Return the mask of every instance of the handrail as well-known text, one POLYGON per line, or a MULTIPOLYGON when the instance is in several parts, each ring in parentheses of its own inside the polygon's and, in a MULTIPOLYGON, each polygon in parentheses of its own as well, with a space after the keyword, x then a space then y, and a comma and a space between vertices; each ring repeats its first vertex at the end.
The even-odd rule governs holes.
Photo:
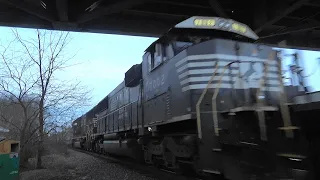
POLYGON ((139 101, 134 101, 132 102, 131 102, 116 109, 110 112, 109 113, 102 116, 96 119, 98 120, 102 119, 116 112, 117 111, 118 111, 135 103, 139 101))
MULTIPOLYGON (((284 130, 287 137, 292 138, 293 138, 293 134, 292 130, 295 129, 296 129, 296 127, 292 127, 291 119, 288 106, 286 105, 287 101, 287 95, 285 91, 282 76, 282 63, 280 62, 278 62, 278 68, 279 76, 278 76, 280 83, 280 98, 279 96, 280 104, 280 108, 281 114, 283 121, 284 127, 281 127, 277 129, 284 130)), ((280 57, 277 58, 280 59, 280 57)))
POLYGON ((219 136, 219 126, 217 112, 216 99, 219 92, 223 76, 228 67, 229 67, 234 63, 238 62, 238 63, 241 61, 236 61, 232 62, 226 65, 225 66, 221 74, 219 74, 220 76, 218 83, 213 96, 212 99, 212 112, 213 116, 214 130, 216 136, 219 136))
MULTIPOLYGON (((216 75, 219 67, 218 64, 218 62, 216 62, 214 71, 206 87, 203 91, 196 105, 197 124, 198 134, 198 138, 201 139, 202 139, 201 119, 200 110, 200 105, 208 89, 216 75)), ((225 66, 223 71, 222 73, 223 75, 225 71, 227 67, 228 67, 232 64, 241 61, 233 61, 226 65, 225 66)), ((218 83, 219 88, 218 89, 220 88, 221 82, 223 76, 221 76, 219 80, 219 85, 218 83)))
MULTIPOLYGON (((267 140, 266 130, 265 125, 265 116, 264 112, 259 109, 264 105, 264 101, 261 100, 263 99, 258 97, 262 94, 261 93, 262 89, 265 88, 265 84, 268 72, 269 64, 269 62, 263 62, 264 66, 264 74, 260 81, 259 87, 256 93, 256 98, 258 109, 257 111, 258 115, 259 124, 260 130, 260 138, 263 140, 267 140)), ((270 61, 273 59, 274 59, 274 53, 271 52, 269 55, 268 61, 269 59, 270 61)))
MULTIPOLYGON (((265 83, 267 76, 269 66, 267 65, 270 63, 266 62, 263 62, 264 66, 265 65, 264 69, 264 73, 263 78, 261 78, 258 90, 257 89, 256 97, 257 103, 258 105, 262 105, 262 103, 263 103, 259 97, 260 94, 262 89, 263 88, 265 87, 265 83)), ((268 60, 272 60, 273 54, 274 53, 270 53, 268 60)))
MULTIPOLYGON (((282 118, 284 123, 284 127, 280 127, 279 129, 287 131, 286 132, 286 136, 289 137, 293 137, 292 129, 297 129, 297 127, 292 127, 291 122, 290 115, 288 107, 286 104, 287 100, 286 93, 284 90, 284 85, 282 79, 282 66, 281 62, 278 62, 278 67, 280 86, 280 107, 282 118)), ((224 66, 224 68, 221 74, 220 75, 219 81, 212 98, 212 107, 213 119, 215 135, 219 137, 219 127, 217 114, 217 110, 216 99, 219 92, 223 76, 227 68, 228 67, 232 65, 234 63, 240 63, 240 61, 234 61, 224 66)), ((198 139, 202 139, 201 119, 200 110, 200 105, 206 93, 214 78, 216 77, 218 69, 218 61, 215 65, 215 68, 213 73, 206 87, 203 91, 196 105, 197 124, 198 134, 198 139)), ((265 86, 265 82, 267 77, 268 71, 269 62, 267 62, 264 69, 264 76, 260 81, 259 89, 258 89, 256 94, 257 102, 257 103, 260 108, 263 104, 262 100, 259 97, 261 91, 265 86)), ((274 57, 275 53, 270 53, 268 60, 270 60, 274 59, 274 57)), ((264 114, 258 114, 258 116, 259 120, 263 120, 264 122, 264 114)), ((264 139, 264 137, 261 138, 264 139)))
POLYGON ((219 65, 218 67, 218 62, 216 62, 215 67, 213 74, 208 82, 207 86, 206 87, 203 91, 196 105, 197 124, 198 134, 198 138, 201 139, 202 139, 202 134, 201 123, 200 106, 201 103, 208 89, 214 78, 217 73, 218 69, 219 65))

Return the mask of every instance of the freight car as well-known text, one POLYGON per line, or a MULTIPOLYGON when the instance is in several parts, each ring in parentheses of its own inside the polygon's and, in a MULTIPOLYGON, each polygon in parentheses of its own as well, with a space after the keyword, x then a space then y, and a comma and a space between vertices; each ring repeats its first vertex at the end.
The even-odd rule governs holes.
MULTIPOLYGON (((283 83, 282 65, 279 53, 268 46, 255 43, 258 37, 248 26, 230 19, 215 17, 206 17, 194 16, 176 25, 147 48, 143 57, 142 63, 134 65, 126 72, 124 81, 120 84, 97 105, 87 113, 73 122, 74 132, 73 146, 91 151, 128 156, 145 162, 177 171, 183 170, 190 167, 205 177, 221 177, 232 180, 265 179, 315 179, 319 160, 311 159, 317 156, 317 124, 310 115, 317 113, 318 108, 301 110, 301 104, 310 102, 303 101, 306 91, 298 89, 301 84, 286 87, 283 83), (305 114, 309 115, 307 120, 305 114)), ((299 77, 299 70, 295 75, 299 77)))

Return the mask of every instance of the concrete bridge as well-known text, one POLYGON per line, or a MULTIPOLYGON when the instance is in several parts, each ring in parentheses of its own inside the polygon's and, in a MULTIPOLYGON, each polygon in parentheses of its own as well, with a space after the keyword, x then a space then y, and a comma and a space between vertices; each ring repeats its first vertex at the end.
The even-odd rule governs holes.
POLYGON ((246 24, 252 28, 260 37, 259 42, 271 44, 279 44, 307 49, 320 47, 320 1, 316 0, 224 0, 176 0, 172 1, 168 0, 0 0, 0 26, 55 29, 72 31, 144 36, 150 36, 157 37, 179 22, 191 16, 218 16, 232 19, 246 24))

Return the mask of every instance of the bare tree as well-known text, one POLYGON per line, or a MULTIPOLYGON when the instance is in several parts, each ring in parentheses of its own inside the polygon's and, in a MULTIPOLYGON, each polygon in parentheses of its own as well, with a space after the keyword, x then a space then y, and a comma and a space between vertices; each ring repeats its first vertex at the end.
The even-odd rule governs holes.
MULTIPOLYGON (((59 72, 66 70, 71 66, 70 61, 73 57, 67 57, 65 51, 70 40, 68 32, 58 31, 35 30, 35 35, 30 38, 25 37, 20 34, 16 28, 13 32, 15 38, 13 42, 10 42, 8 47, 3 48, 1 57, 2 63, 1 68, 4 70, 1 76, 2 80, 0 84, 1 92, 6 96, 10 96, 25 110, 24 117, 25 123, 34 123, 29 116, 36 117, 37 121, 37 127, 35 132, 37 145, 36 162, 36 168, 41 168, 42 164, 41 159, 43 152, 43 146, 44 136, 55 128, 70 121, 75 111, 89 103, 89 91, 78 82, 74 80, 65 80, 58 78, 59 72), (29 109, 23 99, 27 97, 31 99, 32 104, 36 103, 37 109, 31 113, 26 111, 29 109)), ((26 140, 22 139, 24 143, 26 140)))
POLYGON ((14 53, 15 49, 10 48, 14 41, 10 41, 12 42, 8 42, 7 46, 1 46, 1 61, 0 82, 1 106, 1 112, 0 116, 3 123, 13 128, 9 128, 11 133, 17 133, 17 135, 11 134, 11 137, 15 138, 19 138, 21 147, 21 164, 23 165, 27 159, 26 151, 26 146, 32 137, 37 131, 35 120, 38 113, 38 109, 36 103, 36 96, 31 97, 27 97, 32 94, 32 89, 35 87, 36 81, 31 80, 32 72, 28 71, 30 65, 30 61, 25 61, 25 59, 18 54, 14 53))

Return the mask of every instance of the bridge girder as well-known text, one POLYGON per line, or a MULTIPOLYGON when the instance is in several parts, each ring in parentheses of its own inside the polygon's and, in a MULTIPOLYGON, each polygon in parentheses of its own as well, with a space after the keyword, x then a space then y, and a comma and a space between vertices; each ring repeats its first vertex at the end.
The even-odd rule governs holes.
POLYGON ((250 0, 243 1, 233 0, 203 0, 195 1, 177 0, 175 1, 163 0, 57 0, 0 0, 0 25, 5 26, 35 28, 56 29, 81 32, 88 32, 131 35, 159 37, 174 25, 183 20, 194 15, 227 17, 248 25, 262 38, 258 41, 262 43, 276 44, 285 40, 289 46, 295 46, 309 48, 320 48, 320 3, 316 0, 262 0, 258 1, 250 0))

